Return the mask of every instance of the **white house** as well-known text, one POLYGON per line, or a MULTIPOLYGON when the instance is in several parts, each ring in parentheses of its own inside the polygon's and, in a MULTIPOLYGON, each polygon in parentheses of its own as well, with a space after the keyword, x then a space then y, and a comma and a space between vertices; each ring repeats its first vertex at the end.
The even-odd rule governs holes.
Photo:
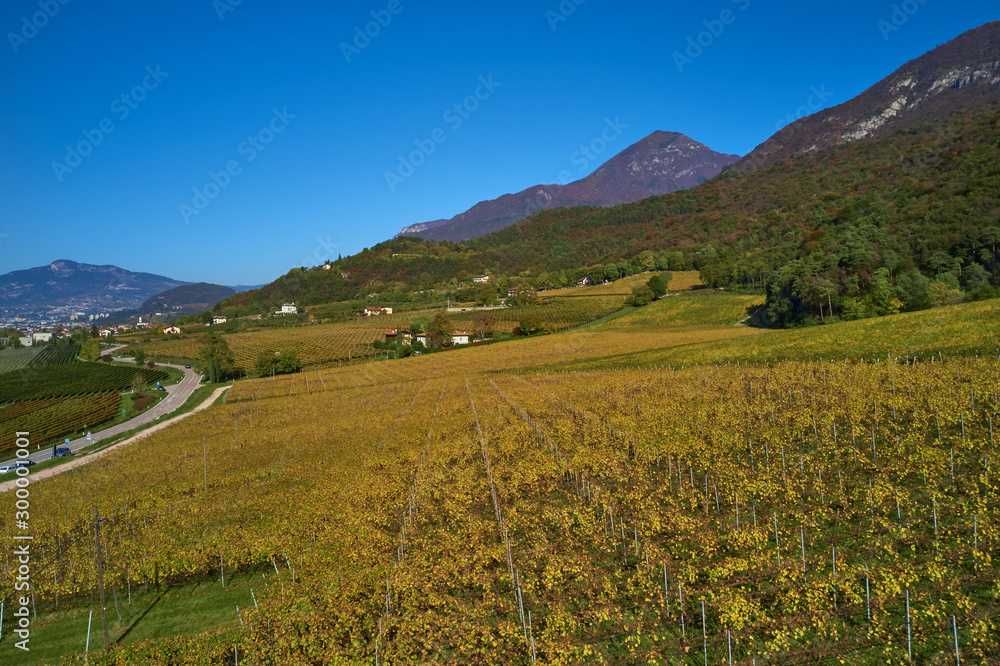
POLYGON ((278 314, 284 315, 289 314, 297 314, 297 306, 293 303, 283 303, 280 310, 278 314))
POLYGON ((583 286, 589 286, 594 284, 590 278, 586 276, 578 280, 578 285, 583 286))
POLYGON ((31 336, 23 336, 19 338, 21 343, 23 347, 29 347, 33 345, 33 341, 31 336))
POLYGON ((416 335, 416 340, 425 346, 427 345, 427 338, 426 334, 421 333, 416 335))
POLYGON ((34 342, 48 342, 52 340, 52 333, 48 332, 37 332, 32 334, 32 338, 34 342))
POLYGON ((111 337, 113 335, 113 331, 109 329, 100 329, 99 332, 99 336, 103 338, 111 337))
POLYGON ((178 335, 181 333, 181 329, 175 326, 172 326, 164 328, 164 333, 167 334, 178 335))
POLYGON ((452 335, 452 340, 454 345, 465 345, 469 344, 469 336, 467 332, 463 331, 455 331, 452 335))
POLYGON ((393 314, 393 308, 371 307, 366 307, 362 313, 366 316, 378 316, 384 314, 393 314))
POLYGON ((477 284, 483 283, 487 283, 490 281, 490 277, 487 275, 477 275, 473 277, 473 282, 477 284))
POLYGON ((215 325, 226 324, 228 320, 225 316, 213 316, 212 320, 212 324, 215 325))

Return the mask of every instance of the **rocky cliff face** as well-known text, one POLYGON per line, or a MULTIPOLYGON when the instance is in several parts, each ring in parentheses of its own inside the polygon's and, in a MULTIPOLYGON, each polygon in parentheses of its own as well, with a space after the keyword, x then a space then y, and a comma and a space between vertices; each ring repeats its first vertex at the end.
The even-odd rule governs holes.
POLYGON ((680 133, 658 131, 622 151, 583 179, 566 184, 537 185, 517 193, 478 203, 469 210, 449 220, 440 220, 406 227, 400 235, 418 236, 426 239, 456 241, 467 240, 505 228, 538 211, 560 207, 591 206, 598 207, 618 205, 695 186, 719 174, 724 167, 736 161, 740 156, 718 153, 680 133))
POLYGON ((834 145, 865 140, 915 126, 996 97, 1000 92, 1000 22, 994 22, 968 32, 904 65, 894 73, 850 101, 799 120, 785 127, 731 167, 738 172, 746 172, 765 167, 834 145))

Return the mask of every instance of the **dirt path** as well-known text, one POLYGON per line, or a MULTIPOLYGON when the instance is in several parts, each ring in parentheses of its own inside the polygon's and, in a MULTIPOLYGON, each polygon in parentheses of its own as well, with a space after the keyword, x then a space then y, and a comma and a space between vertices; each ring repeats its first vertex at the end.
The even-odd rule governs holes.
MULTIPOLYGON (((161 422, 125 440, 100 451, 77 458, 65 464, 38 472, 29 475, 32 483, 63 473, 102 458, 116 450, 159 431, 190 416, 206 409, 212 405, 225 391, 229 390, 232 386, 225 386, 217 389, 204 401, 191 411, 161 422)), ((15 479, 0 484, 0 494, 15 489, 15 479)))

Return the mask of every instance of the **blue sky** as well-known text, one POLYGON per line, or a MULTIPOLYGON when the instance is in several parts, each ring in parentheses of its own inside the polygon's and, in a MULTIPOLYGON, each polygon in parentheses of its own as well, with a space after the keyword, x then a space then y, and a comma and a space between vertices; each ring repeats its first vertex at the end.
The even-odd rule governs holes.
POLYGON ((65 259, 126 267, 186 280, 236 284, 266 283, 296 266, 352 253, 390 237, 405 225, 456 215, 479 201, 531 186, 579 177, 655 130, 680 131, 720 152, 747 154, 818 91, 828 107, 848 100, 907 61, 972 28, 1000 17, 997 2, 924 0, 811 3, 746 0, 682 3, 581 0, 450 2, 371 0, 332 3, 309 0, 176 0, 172 2, 92 3, 81 0, 7 0, 0 11, 0 121, 0 273, 65 259), (584 166, 573 154, 599 136, 608 120, 627 126, 619 137, 584 166), (704 48, 677 58, 701 32, 704 48))

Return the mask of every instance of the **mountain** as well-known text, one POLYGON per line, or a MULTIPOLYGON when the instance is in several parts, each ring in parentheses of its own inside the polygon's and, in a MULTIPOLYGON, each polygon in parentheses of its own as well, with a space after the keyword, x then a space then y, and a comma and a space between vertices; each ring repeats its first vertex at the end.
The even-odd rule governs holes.
POLYGON ((155 295, 145 301, 138 309, 142 312, 165 311, 189 311, 200 312, 208 309, 217 303, 238 293, 235 288, 207 283, 199 283, 179 286, 155 295))
POLYGON ((416 236, 429 240, 463 241, 479 237, 507 227, 540 210, 583 206, 598 207, 614 206, 693 187, 719 174, 724 167, 738 160, 739 156, 718 153, 680 133, 657 131, 619 153, 583 179, 564 185, 536 185, 515 194, 507 194, 493 200, 480 202, 467 211, 448 220, 439 220, 405 227, 400 236, 416 236))
POLYGON ((45 266, 11 272, 0 276, 0 309, 10 314, 33 313, 56 317, 81 312, 92 314, 137 307, 154 295, 189 283, 154 274, 134 272, 110 265, 99 266, 64 260, 59 260, 45 266))
POLYGON ((698 187, 611 208, 583 208, 542 211, 499 232, 459 244, 400 237, 335 261, 331 270, 297 268, 260 290, 236 295, 221 305, 226 314, 254 314, 289 299, 306 306, 355 299, 382 304, 433 303, 435 297, 466 301, 478 297, 468 277, 490 271, 499 290, 525 281, 540 289, 572 284, 615 263, 618 274, 638 271, 654 262, 671 270, 698 270, 709 286, 766 293, 771 321, 788 325, 832 315, 851 318, 1000 295, 1000 98, 950 114, 918 128, 844 146, 835 146, 747 174, 727 173, 698 187))
POLYGON ((1000 94, 1000 22, 993 22, 967 32, 904 65, 891 75, 848 102, 801 119, 785 127, 731 167, 733 171, 744 173, 765 167, 834 145, 845 144, 886 135, 898 130, 910 128, 996 97, 1000 94))

